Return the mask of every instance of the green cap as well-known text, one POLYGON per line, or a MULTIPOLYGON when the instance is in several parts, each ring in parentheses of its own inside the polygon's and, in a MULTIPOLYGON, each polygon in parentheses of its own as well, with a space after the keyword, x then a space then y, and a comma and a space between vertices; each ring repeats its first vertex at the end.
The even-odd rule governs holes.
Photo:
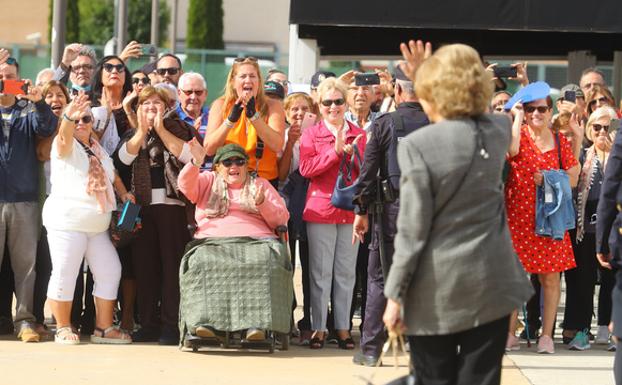
POLYGON ((227 159, 236 157, 248 160, 248 156, 243 148, 239 145, 235 143, 229 143, 219 148, 216 152, 213 162, 218 163, 222 161, 227 159))

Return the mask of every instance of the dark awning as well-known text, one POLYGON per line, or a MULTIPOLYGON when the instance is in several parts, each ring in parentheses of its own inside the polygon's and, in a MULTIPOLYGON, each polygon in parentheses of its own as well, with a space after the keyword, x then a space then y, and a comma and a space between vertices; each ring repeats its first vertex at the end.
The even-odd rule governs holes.
POLYGON ((436 46, 446 43, 462 42, 474 46, 482 55, 566 56, 569 51, 590 50, 601 60, 611 60, 613 50, 622 50, 622 8, 617 0, 600 0, 589 2, 573 0, 460 0, 411 1, 407 0, 359 0, 355 1, 333 0, 292 0, 290 8, 290 23, 299 25, 299 37, 317 39, 321 55, 396 55, 397 43, 413 38, 421 38, 430 41, 436 46))

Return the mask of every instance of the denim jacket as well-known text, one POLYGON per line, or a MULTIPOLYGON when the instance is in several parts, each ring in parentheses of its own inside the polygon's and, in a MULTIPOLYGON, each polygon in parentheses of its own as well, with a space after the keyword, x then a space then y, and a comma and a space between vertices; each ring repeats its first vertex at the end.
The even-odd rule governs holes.
POLYGON ((536 196, 536 235, 551 237, 557 240, 562 240, 567 230, 575 228, 575 212, 572 200, 572 193, 568 176, 563 170, 547 170, 542 171, 543 177, 543 185, 537 187, 536 196))

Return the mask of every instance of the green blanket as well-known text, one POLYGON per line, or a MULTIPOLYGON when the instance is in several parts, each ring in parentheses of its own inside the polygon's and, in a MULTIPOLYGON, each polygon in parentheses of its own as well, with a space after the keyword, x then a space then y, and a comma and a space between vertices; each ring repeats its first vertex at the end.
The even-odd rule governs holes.
POLYGON ((232 237, 195 240, 188 244, 180 266, 180 329, 182 342, 187 331, 194 332, 195 328, 202 325, 209 326, 221 331, 236 331, 253 327, 289 333, 293 291, 292 268, 287 246, 276 240, 259 240, 247 237, 232 237))

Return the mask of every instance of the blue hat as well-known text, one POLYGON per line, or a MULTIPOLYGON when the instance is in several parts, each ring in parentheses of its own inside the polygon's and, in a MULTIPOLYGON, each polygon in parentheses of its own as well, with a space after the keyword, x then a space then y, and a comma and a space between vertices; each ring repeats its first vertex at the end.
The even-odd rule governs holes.
POLYGON ((538 81, 530 84, 516 92, 509 101, 505 104, 504 109, 506 110, 510 110, 516 102, 520 100, 522 104, 526 103, 533 102, 532 101, 545 98, 550 95, 550 87, 547 83, 542 81, 538 81))

